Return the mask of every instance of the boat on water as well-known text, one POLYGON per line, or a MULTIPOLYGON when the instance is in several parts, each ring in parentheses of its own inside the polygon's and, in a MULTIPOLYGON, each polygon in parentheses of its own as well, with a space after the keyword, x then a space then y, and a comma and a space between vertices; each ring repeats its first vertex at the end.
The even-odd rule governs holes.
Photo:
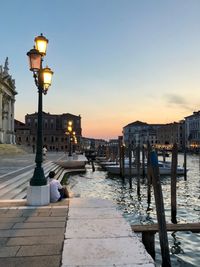
MULTIPOLYGON (((160 175, 171 175, 171 163, 169 162, 162 162, 160 161, 158 162, 159 170, 160 175)), ((105 165, 105 168, 109 173, 119 175, 120 173, 120 165, 105 165)), ((177 166, 177 175, 184 175, 184 168, 177 166)), ((131 174, 133 175, 137 175, 137 168, 136 166, 132 166, 131 169, 131 174)), ((127 175, 129 175, 130 169, 129 171, 129 166, 125 164, 124 170, 124 174, 127 175)), ((140 168, 140 174, 142 174, 142 168, 140 168)), ((145 164, 145 171, 147 171, 147 167, 145 164)))

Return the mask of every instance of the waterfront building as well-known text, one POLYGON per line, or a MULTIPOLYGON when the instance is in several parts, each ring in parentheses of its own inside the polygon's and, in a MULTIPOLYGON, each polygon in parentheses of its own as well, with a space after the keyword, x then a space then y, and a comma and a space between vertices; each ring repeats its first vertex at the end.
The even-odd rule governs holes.
POLYGON ((194 150, 195 151, 200 149, 200 111, 196 111, 198 112, 193 112, 193 114, 186 117, 185 118, 185 133, 186 145, 190 150, 194 150))
POLYGON ((153 146, 155 146, 157 143, 156 129, 160 127, 163 124, 148 124, 144 122, 139 121, 135 121, 135 122, 129 124, 124 127, 123 128, 123 137, 125 145, 128 146, 128 144, 132 144, 135 146, 139 145, 142 146, 142 145, 147 143, 148 142, 153 146))
POLYGON ((175 142, 178 146, 179 150, 181 150, 184 148, 185 140, 185 125, 184 121, 179 121, 181 122, 176 122, 170 123, 163 125, 157 129, 156 133, 157 137, 157 143, 156 147, 159 149, 164 149, 171 150, 175 142))
POLYGON ((11 78, 13 77, 8 73, 9 68, 8 67, 8 58, 6 58, 4 66, 0 65, 0 143, 3 144, 15 144, 14 120, 14 113, 15 95, 17 94, 15 84, 15 80, 11 78))
MULTIPOLYGON (((52 114, 43 112, 43 145, 50 151, 69 151, 70 141, 70 137, 74 149, 80 150, 80 141, 82 136, 81 119, 81 115, 77 116, 69 113, 59 114, 52 114), (67 131, 67 126, 69 121, 72 121, 72 130, 75 134, 77 140, 77 144, 74 143, 72 138, 67 131)), ((15 121, 16 143, 18 144, 30 146, 34 149, 36 147, 37 131, 37 112, 32 114, 27 114, 25 117, 25 124, 15 121)))
POLYGON ((96 151, 100 148, 99 147, 105 146, 106 142, 104 139, 98 139, 86 137, 82 137, 81 139, 81 143, 83 150, 87 150, 92 149, 96 151))

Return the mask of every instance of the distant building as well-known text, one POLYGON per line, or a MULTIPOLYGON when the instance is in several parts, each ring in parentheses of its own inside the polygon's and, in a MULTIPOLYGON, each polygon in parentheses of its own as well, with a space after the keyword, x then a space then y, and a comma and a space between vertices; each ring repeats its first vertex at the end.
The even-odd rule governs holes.
POLYGON ((8 67, 8 59, 7 57, 4 66, 0 65, 0 143, 10 144, 14 144, 15 142, 14 121, 14 110, 15 96, 17 93, 15 89, 15 80, 13 80, 11 75, 8 72, 9 68, 8 67))
POLYGON ((199 150, 200 148, 200 111, 196 111, 198 112, 193 112, 193 114, 186 117, 185 118, 185 131, 186 145, 189 149, 194 150, 199 150))
POLYGON ((166 149, 172 150, 173 145, 175 143, 177 144, 179 149, 182 150, 184 146, 185 141, 184 121, 179 121, 181 122, 176 122, 170 123, 163 125, 157 129, 157 148, 166 149))
POLYGON ((98 139, 86 137, 82 137, 81 140, 81 145, 84 151, 85 150, 91 150, 89 149, 97 151, 99 148, 100 147, 105 145, 106 143, 107 142, 103 139, 98 139))
POLYGON ((157 129, 163 124, 148 124, 144 122, 139 121, 135 121, 135 122, 129 124, 124 127, 123 128, 123 136, 125 145, 132 144, 136 146, 145 144, 148 142, 153 146, 158 143, 157 142, 156 129, 157 129))
MULTIPOLYGON (((76 136, 78 143, 77 141, 76 149, 80 149, 80 141, 82 136, 81 119, 81 115, 77 116, 69 113, 59 114, 59 115, 47 113, 43 112, 43 145, 46 146, 49 151, 69 151, 69 135, 67 132, 67 125, 69 120, 73 122, 72 126, 76 136)), ((16 143, 18 144, 27 145, 32 147, 36 147, 37 133, 37 112, 32 114, 27 114, 25 117, 25 124, 21 123, 21 124, 17 121, 15 121, 16 143)))

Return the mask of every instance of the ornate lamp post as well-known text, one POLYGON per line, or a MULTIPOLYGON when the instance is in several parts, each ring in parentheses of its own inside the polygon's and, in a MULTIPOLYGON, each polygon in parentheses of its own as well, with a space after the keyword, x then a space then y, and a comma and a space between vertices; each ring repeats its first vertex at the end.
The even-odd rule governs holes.
POLYGON ((72 151, 71 143, 72 139, 71 141, 72 136, 72 132, 73 128, 72 129, 73 122, 72 121, 68 121, 68 125, 67 128, 69 135, 69 156, 72 156, 72 152, 71 149, 72 151))
MULTIPOLYGON (((28 192, 30 193, 27 197, 28 202, 33 203, 36 205, 45 204, 39 202, 46 202, 42 200, 45 194, 43 188, 39 188, 47 185, 46 195, 47 193, 49 197, 49 190, 42 166, 43 157, 42 154, 43 143, 42 124, 42 115, 43 117, 42 108, 42 94, 47 94, 48 89, 51 84, 52 77, 53 73, 49 67, 44 68, 42 67, 43 58, 46 54, 46 52, 48 41, 42 34, 35 38, 35 44, 34 48, 30 50, 27 54, 29 58, 30 69, 33 73, 34 80, 36 85, 38 89, 38 112, 37 135, 37 139, 36 154, 35 161, 36 165, 33 176, 30 181, 30 187, 32 187, 28 192), (36 194, 38 199, 36 201, 36 194)), ((50 200, 45 200, 48 202, 50 200)))

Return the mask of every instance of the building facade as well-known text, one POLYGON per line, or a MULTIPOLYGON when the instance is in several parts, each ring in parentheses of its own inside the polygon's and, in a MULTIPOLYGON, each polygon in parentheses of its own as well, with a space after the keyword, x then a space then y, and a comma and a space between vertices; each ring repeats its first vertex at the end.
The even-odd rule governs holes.
POLYGON ((15 142, 14 121, 14 112, 15 96, 17 93, 15 89, 15 80, 13 80, 11 75, 8 72, 9 68, 8 67, 8 59, 7 57, 4 66, 0 65, 0 144, 14 144, 15 142))
MULTIPOLYGON (((71 142, 75 150, 75 145, 77 150, 80 148, 80 140, 82 135, 81 120, 81 115, 78 116, 68 113, 57 115, 43 112, 43 145, 50 151, 68 151, 71 142), (73 143, 72 137, 70 142, 70 136, 67 130, 68 121, 72 121, 72 129, 75 134, 77 140, 77 144, 73 143)), ((37 135, 37 125, 38 121, 37 116, 37 112, 32 114, 27 114, 25 117, 25 123, 20 125, 19 122, 15 121, 16 143, 23 145, 30 146, 34 149, 36 147, 37 135)))
POLYGON ((162 125, 158 124, 148 124, 140 121, 136 121, 134 122, 129 124, 124 127, 123 128, 123 137, 125 145, 128 146, 128 144, 133 144, 134 146, 146 144, 148 142, 153 146, 157 144, 157 140, 156 129, 157 129, 162 125))
POLYGON ((160 149, 166 149, 171 150, 174 144, 175 143, 176 143, 180 151, 181 150, 184 148, 185 140, 185 122, 183 121, 179 121, 181 122, 175 122, 163 125, 157 129, 157 148, 160 149))
POLYGON ((185 118, 185 134, 186 144, 187 148, 188 148, 195 151, 200 149, 200 111, 196 111, 198 112, 193 112, 193 114, 186 117, 185 118))

